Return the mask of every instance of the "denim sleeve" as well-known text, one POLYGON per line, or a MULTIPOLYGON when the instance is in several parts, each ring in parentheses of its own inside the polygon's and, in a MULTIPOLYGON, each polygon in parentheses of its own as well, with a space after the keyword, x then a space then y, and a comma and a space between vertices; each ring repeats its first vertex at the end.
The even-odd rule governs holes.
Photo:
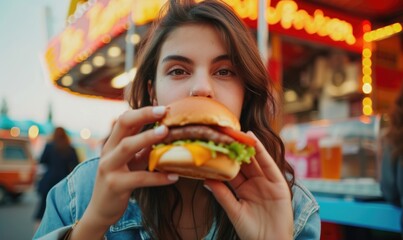
POLYGON ((65 178, 60 182, 52 188, 48 194, 46 202, 46 209, 42 220, 40 225, 33 238, 34 239, 59 239, 67 230, 66 226, 73 225, 74 221, 70 209, 70 205, 71 201, 68 189, 67 179, 65 178))
POLYGON ((70 230, 72 226, 66 226, 62 228, 60 228, 49 233, 41 237, 36 238, 35 236, 34 239, 41 240, 57 240, 62 239, 64 238, 66 233, 70 230))
POLYGON ((321 222, 320 217, 318 211, 315 211, 308 219, 304 227, 295 239, 296 240, 319 240, 320 238, 321 228, 320 230, 321 224, 321 222))
POLYGON ((306 187, 300 182, 296 180, 296 182, 292 189, 293 191, 293 196, 292 200, 294 215, 294 239, 303 240, 320 239, 320 235, 321 223, 319 212, 319 206, 316 201, 314 197, 306 187))

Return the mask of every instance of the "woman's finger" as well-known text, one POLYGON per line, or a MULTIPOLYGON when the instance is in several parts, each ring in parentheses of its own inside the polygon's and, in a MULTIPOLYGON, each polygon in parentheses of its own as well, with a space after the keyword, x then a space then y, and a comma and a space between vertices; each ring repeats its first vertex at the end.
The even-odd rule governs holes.
POLYGON ((249 164, 245 164, 245 163, 241 165, 241 169, 240 170, 245 177, 246 178, 250 178, 258 176, 264 176, 263 172, 258 163, 255 157, 253 157, 252 156, 251 161, 249 164))
POLYGON ((112 151, 105 155, 101 162, 104 168, 109 169, 114 169, 119 168, 124 165, 130 162, 134 158, 135 154, 143 149, 159 142, 167 135, 168 131, 167 127, 163 125, 156 128, 151 129, 136 135, 124 138, 112 151))
POLYGON ((155 186, 159 186, 171 184, 176 182, 180 177, 176 174, 170 174, 157 172, 139 171, 134 172, 116 173, 116 177, 109 177, 109 182, 107 183, 110 188, 116 191, 123 192, 132 191, 137 188, 155 186))
POLYGON ((236 189, 243 183, 247 180, 244 175, 243 175, 241 171, 240 171, 235 178, 229 181, 229 184, 233 187, 231 188, 236 189))
POLYGON ((205 180, 204 184, 207 189, 210 190, 215 197, 218 202, 223 208, 227 214, 230 220, 231 219, 238 219, 240 211, 239 212, 240 207, 240 203, 236 198, 229 188, 222 182, 208 179, 209 180, 205 180))
POLYGON ((140 151, 136 153, 134 158, 128 164, 130 170, 133 171, 143 170, 147 168, 149 156, 152 149, 152 147, 150 146, 140 150, 140 151))
POLYGON ((267 151, 264 146, 256 136, 250 131, 246 134, 248 134, 256 139, 256 147, 255 145, 256 153, 255 158, 263 173, 266 177, 268 179, 271 181, 276 182, 280 180, 280 181, 285 179, 284 178, 281 172, 273 159, 267 151))
POLYGON ((146 124, 155 122, 161 119, 165 115, 166 111, 166 106, 157 106, 155 107, 145 107, 140 109, 134 110, 130 110, 121 115, 114 125, 112 132, 106 143, 104 147, 103 152, 107 152, 114 148, 124 137, 130 136, 136 133, 146 124))

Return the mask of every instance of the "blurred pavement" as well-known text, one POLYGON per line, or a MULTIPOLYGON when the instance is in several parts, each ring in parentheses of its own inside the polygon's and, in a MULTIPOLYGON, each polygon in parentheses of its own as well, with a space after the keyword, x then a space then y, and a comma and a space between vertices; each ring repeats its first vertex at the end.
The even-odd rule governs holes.
POLYGON ((38 197, 36 193, 32 190, 23 195, 18 202, 12 202, 10 201, 0 206, 0 239, 5 240, 27 240, 32 239, 34 232, 34 228, 35 226, 33 217, 36 207, 38 201, 38 197))

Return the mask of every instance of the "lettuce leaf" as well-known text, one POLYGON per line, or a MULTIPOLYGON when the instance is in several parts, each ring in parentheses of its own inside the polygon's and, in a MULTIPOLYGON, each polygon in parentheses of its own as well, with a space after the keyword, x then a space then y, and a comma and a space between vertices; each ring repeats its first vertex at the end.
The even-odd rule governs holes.
MULTIPOLYGON (((221 143, 217 144, 212 141, 207 141, 209 142, 198 140, 179 140, 174 142, 171 144, 178 146, 190 143, 198 144, 210 150, 214 158, 217 152, 228 155, 232 159, 240 163, 250 163, 250 158, 255 155, 255 151, 254 147, 248 146, 239 142, 233 142, 229 144, 223 144, 221 143)), ((167 145, 162 143, 161 144, 155 145, 154 148, 158 148, 167 145)))

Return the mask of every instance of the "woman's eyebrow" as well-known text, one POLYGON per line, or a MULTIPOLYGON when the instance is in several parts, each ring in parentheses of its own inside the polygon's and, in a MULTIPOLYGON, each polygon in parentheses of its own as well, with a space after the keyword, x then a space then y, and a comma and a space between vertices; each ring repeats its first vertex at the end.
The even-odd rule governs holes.
MULTIPOLYGON (((186 57, 179 55, 169 55, 165 57, 164 57, 162 61, 164 64, 164 62, 173 61, 178 61, 190 64, 193 64, 193 61, 190 59, 186 57)), ((212 63, 215 63, 221 61, 225 61, 230 60, 230 59, 229 55, 225 54, 215 57, 212 61, 212 63)))
POLYGON ((230 59, 229 55, 225 54, 218 56, 213 59, 212 62, 212 63, 216 63, 220 61, 225 61, 230 60, 230 59))
POLYGON ((170 61, 178 61, 190 64, 194 63, 193 62, 192 60, 183 56, 177 55, 169 55, 165 57, 164 57, 162 61, 162 63, 170 61))

